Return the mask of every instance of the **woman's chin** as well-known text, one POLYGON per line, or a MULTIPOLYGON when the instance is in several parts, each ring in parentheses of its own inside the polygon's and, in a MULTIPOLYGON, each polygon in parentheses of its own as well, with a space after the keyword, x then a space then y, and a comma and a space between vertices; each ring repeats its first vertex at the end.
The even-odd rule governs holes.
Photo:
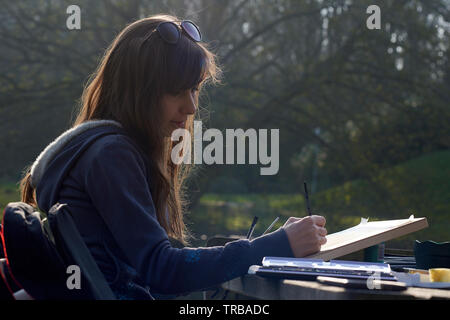
POLYGON ((169 128, 171 129, 167 129, 165 132, 165 135, 164 136, 168 138, 172 137, 173 133, 179 128, 169 128))

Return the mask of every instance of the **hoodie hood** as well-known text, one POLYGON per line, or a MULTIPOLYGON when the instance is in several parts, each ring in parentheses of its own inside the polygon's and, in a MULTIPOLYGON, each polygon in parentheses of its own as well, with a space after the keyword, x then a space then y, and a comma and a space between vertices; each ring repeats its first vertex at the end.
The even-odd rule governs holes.
POLYGON ((115 121, 111 120, 96 120, 92 121, 88 121, 81 124, 66 131, 59 136, 44 149, 36 159, 33 164, 31 168, 31 187, 36 188, 40 181, 48 165, 60 151, 66 147, 69 142, 75 137, 88 130, 96 127, 108 125, 115 125, 121 127, 121 124, 115 121))
POLYGON ((36 189, 37 198, 40 209, 48 212, 51 206, 57 202, 57 192, 61 183, 65 176, 85 149, 93 143, 97 139, 105 135, 123 132, 122 125, 118 122, 111 120, 92 120, 83 123, 64 132, 46 147, 35 160, 31 168, 31 186, 36 189), (44 187, 43 182, 46 182, 44 187))

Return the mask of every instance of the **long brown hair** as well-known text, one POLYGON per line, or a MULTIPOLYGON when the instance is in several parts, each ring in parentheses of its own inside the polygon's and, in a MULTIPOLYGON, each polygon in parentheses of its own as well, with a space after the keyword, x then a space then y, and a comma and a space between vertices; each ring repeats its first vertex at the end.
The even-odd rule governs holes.
MULTIPOLYGON (((219 69, 216 63, 216 56, 209 51, 204 43, 196 43, 183 35, 176 45, 166 44, 155 31, 158 24, 165 21, 180 22, 178 18, 168 15, 155 15, 137 21, 127 26, 114 40, 105 53, 98 67, 85 88, 81 98, 80 108, 73 127, 89 120, 108 119, 118 121, 144 151, 150 163, 152 197, 155 203, 158 221, 170 236, 185 244, 188 233, 183 218, 183 213, 186 203, 182 185, 189 172, 189 165, 182 164, 176 165, 171 160, 170 154, 175 143, 165 136, 161 125, 161 98, 166 94, 172 94, 196 87, 200 89, 207 81, 218 82, 219 69)), ((36 206, 35 189, 30 184, 30 174, 29 169, 21 182, 22 201, 36 206)), ((193 137, 193 128, 194 114, 187 119, 186 126, 193 137)))

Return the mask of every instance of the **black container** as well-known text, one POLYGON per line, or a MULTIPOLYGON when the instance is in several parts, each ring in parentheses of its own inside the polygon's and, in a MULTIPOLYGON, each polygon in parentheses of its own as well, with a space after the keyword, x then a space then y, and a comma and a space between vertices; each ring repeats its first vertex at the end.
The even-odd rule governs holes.
POLYGON ((416 262, 416 268, 420 269, 443 268, 450 268, 450 242, 445 242, 439 243, 432 241, 427 241, 421 242, 416 239, 414 246, 414 250, 416 262))

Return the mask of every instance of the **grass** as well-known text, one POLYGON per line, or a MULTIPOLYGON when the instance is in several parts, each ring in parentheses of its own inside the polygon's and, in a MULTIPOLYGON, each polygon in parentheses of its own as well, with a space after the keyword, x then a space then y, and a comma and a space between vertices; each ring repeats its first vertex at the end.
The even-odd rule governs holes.
POLYGON ((18 185, 12 182, 4 182, 0 183, 0 219, 3 217, 4 209, 9 202, 15 202, 20 201, 20 194, 19 190, 18 185))

